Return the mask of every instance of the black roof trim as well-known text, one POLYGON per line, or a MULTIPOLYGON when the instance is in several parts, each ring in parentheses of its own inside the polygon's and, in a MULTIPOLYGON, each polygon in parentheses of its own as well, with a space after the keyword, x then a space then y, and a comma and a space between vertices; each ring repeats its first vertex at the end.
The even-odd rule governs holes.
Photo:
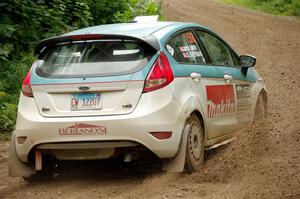
POLYGON ((148 43, 148 44, 156 50, 160 50, 160 46, 158 41, 155 36, 149 35, 148 35, 144 37, 140 37, 124 35, 106 34, 82 34, 78 35, 65 35, 48 38, 43 40, 38 43, 33 54, 38 55, 42 52, 44 48, 59 43, 71 42, 76 41, 92 40, 101 39, 128 39, 137 40, 148 43))

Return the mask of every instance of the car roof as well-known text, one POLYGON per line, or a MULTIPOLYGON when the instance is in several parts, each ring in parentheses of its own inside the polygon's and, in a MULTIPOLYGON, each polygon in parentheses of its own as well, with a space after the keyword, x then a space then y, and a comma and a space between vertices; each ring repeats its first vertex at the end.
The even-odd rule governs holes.
POLYGON ((171 30, 177 30, 181 28, 194 27, 201 27, 207 29, 207 28, 198 24, 193 23, 177 22, 164 21, 164 22, 142 23, 122 23, 114 24, 100 25, 86 28, 77 30, 64 34, 63 36, 73 35, 92 34, 110 34, 133 36, 144 37, 152 34, 167 27, 171 28, 171 30))

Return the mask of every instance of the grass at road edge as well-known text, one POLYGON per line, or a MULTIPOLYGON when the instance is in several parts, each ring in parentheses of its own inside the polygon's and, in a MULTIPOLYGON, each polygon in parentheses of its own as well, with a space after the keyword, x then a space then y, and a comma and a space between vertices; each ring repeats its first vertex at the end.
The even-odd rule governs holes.
POLYGON ((250 8, 251 9, 262 11, 270 14, 288 16, 295 16, 299 18, 300 20, 300 1, 298 0, 290 0, 288 4, 288 1, 280 0, 268 0, 264 1, 254 0, 218 0, 225 3, 226 4, 230 4, 237 5, 250 8))
POLYGON ((3 141, 9 141, 11 137, 11 132, 9 131, 0 131, 0 142, 3 141))

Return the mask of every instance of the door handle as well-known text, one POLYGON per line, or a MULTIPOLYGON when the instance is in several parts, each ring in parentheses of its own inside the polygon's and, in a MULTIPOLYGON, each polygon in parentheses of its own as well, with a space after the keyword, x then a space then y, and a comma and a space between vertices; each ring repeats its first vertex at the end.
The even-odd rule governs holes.
POLYGON ((199 81, 201 78, 202 77, 201 74, 200 74, 196 72, 192 72, 190 76, 191 76, 192 80, 197 81, 199 81))
POLYGON ((232 82, 233 78, 231 75, 225 74, 224 77, 226 83, 228 83, 232 82))

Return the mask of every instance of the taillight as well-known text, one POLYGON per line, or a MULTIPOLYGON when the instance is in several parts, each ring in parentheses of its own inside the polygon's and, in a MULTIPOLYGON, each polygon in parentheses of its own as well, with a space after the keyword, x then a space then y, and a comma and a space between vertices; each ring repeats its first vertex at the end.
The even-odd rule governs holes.
POLYGON ((23 95, 24 95, 28 97, 33 97, 33 95, 30 83, 31 73, 31 69, 27 74, 24 80, 23 79, 22 90, 23 95))
POLYGON ((97 34, 86 34, 82 35, 74 35, 66 36, 72 39, 73 40, 95 40, 103 38, 103 35, 97 34))
POLYGON ((174 77, 170 64, 166 55, 162 52, 159 55, 146 79, 146 80, 143 92, 148 92, 156 90, 166 86, 171 83, 174 79, 174 77))

